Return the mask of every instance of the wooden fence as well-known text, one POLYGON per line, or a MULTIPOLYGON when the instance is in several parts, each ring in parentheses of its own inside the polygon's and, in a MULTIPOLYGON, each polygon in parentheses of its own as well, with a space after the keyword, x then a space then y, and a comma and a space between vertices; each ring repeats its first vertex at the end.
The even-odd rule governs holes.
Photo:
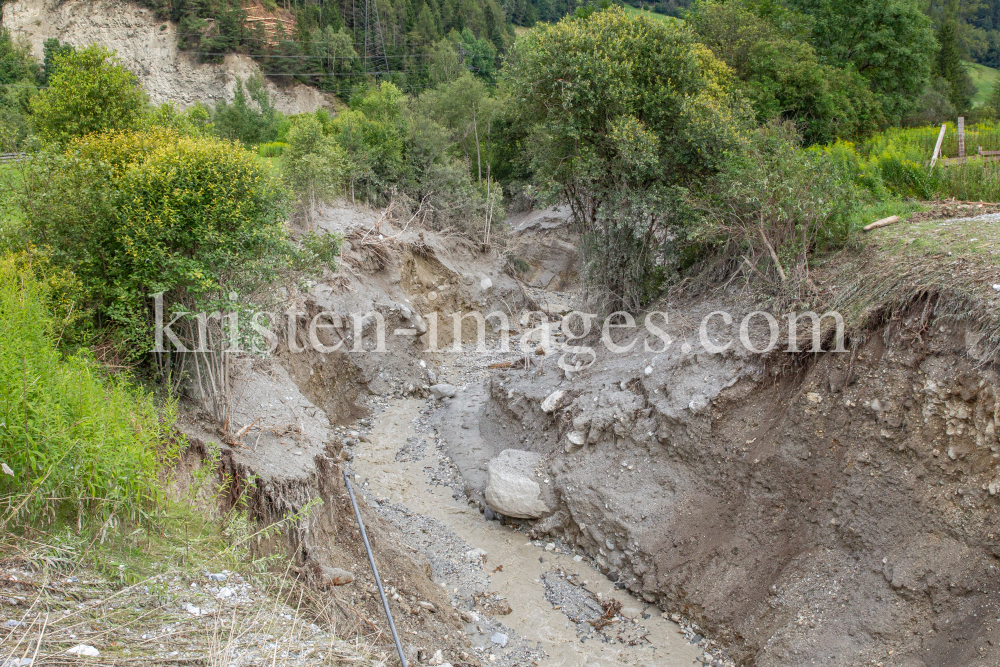
MULTIPOLYGON (((942 156, 942 146, 946 131, 946 124, 942 124, 931 159, 928 164, 931 168, 936 164, 943 166, 949 166, 966 163, 970 158, 966 155, 965 136, 964 117, 959 117, 957 125, 958 143, 958 157, 946 158, 942 156)), ((983 150, 982 146, 978 146, 976 157, 986 161, 1000 161, 1000 150, 983 150)))

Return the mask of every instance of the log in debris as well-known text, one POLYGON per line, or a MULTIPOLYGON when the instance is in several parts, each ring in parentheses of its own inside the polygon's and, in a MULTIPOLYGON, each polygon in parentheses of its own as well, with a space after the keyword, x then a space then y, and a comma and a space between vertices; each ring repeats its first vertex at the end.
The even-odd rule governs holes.
POLYGON ((887 217, 876 221, 862 228, 867 232, 879 228, 887 226, 896 222, 900 220, 899 216, 894 215, 894 216, 887 217))

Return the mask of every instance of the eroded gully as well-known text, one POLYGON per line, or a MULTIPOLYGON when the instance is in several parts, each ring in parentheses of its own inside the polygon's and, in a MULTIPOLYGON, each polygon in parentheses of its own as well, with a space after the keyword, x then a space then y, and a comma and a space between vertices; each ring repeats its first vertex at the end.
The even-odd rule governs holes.
POLYGON ((455 498, 451 487, 431 482, 425 467, 439 455, 433 438, 419 428, 428 402, 417 399, 390 399, 379 415, 373 416, 371 432, 354 447, 353 469, 368 501, 406 533, 417 536, 409 547, 436 559, 434 580, 451 594, 456 611, 466 611, 466 631, 484 664, 509 665, 613 665, 689 666, 701 652, 683 639, 677 624, 661 617, 659 610, 621 590, 584 560, 565 549, 540 548, 521 532, 497 521, 487 521, 476 507, 455 498), (587 632, 572 618, 572 605, 553 598, 553 588, 545 585, 556 577, 571 581, 579 593, 598 601, 619 600, 626 618, 616 618, 628 631, 615 634, 587 632), (489 615, 489 606, 468 614, 476 595, 506 600, 511 613, 489 615), (425 438, 427 451, 413 460, 398 454, 425 438), (490 639, 498 630, 510 630, 510 643, 503 647, 490 639), (485 551, 485 558, 465 558, 462 549, 485 551), (460 546, 443 553, 441 545, 451 540, 460 546))

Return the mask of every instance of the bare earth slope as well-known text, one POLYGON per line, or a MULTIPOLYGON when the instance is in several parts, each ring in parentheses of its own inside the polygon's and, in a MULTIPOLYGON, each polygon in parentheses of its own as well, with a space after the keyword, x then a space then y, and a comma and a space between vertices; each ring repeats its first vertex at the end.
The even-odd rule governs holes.
MULTIPOLYGON (((551 354, 540 369, 496 371, 487 385, 488 398, 473 418, 468 413, 479 405, 456 404, 454 417, 440 420, 456 439, 448 450, 465 475, 468 495, 481 499, 485 462, 505 448, 526 449, 544 455, 557 499, 557 511, 535 527, 585 550, 611 578, 660 607, 697 620, 747 665, 994 665, 1000 663, 1000 526, 996 514, 1000 485, 1000 384, 990 358, 990 265, 992 237, 983 237, 986 222, 952 222, 892 230, 907 248, 914 238, 942 238, 929 257, 876 255, 851 270, 871 293, 896 299, 867 335, 848 342, 849 353, 763 357, 745 352, 710 355, 699 348, 697 326, 713 310, 731 310, 736 321, 731 329, 714 328, 720 339, 736 338, 742 307, 735 299, 671 305, 671 345, 662 354, 644 350, 641 340, 629 355, 603 355, 591 369, 567 377, 551 354), (553 412, 542 411, 541 403, 558 391, 566 392, 553 412), (478 425, 477 433, 462 439, 456 419, 478 425), (919 282, 936 270, 949 280, 919 282), (911 303, 899 296, 919 284, 911 303)), ((893 241, 872 240, 874 250, 900 252, 893 241)), ((814 278, 836 278, 836 265, 814 278)))
MULTIPOLYGON (((152 10, 124 0, 16 0, 2 5, 2 24, 15 37, 24 37, 30 42, 34 55, 41 61, 43 41, 52 37, 79 47, 98 43, 116 51, 124 66, 137 75, 143 88, 154 103, 175 102, 183 108, 199 101, 211 105, 220 100, 232 101, 237 77, 245 79, 259 70, 257 64, 247 56, 230 54, 222 64, 199 64, 193 55, 179 51, 177 44, 177 25, 169 21, 159 21, 152 10)), ((268 80, 268 87, 277 108, 286 113, 312 112, 328 103, 324 95, 314 88, 299 84, 282 88, 268 80)))

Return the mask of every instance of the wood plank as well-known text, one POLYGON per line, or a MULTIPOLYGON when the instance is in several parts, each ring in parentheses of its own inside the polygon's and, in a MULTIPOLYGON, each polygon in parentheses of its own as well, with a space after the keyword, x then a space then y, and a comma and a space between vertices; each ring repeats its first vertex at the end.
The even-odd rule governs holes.
POLYGON ((937 161, 938 157, 940 154, 941 148, 945 134, 946 130, 946 124, 942 124, 933 154, 930 163, 930 167, 933 167, 937 161))
POLYGON ((958 135, 958 157, 963 158, 966 156, 965 147, 965 127, 964 122, 965 120, 963 116, 959 116, 957 125, 958 135))

